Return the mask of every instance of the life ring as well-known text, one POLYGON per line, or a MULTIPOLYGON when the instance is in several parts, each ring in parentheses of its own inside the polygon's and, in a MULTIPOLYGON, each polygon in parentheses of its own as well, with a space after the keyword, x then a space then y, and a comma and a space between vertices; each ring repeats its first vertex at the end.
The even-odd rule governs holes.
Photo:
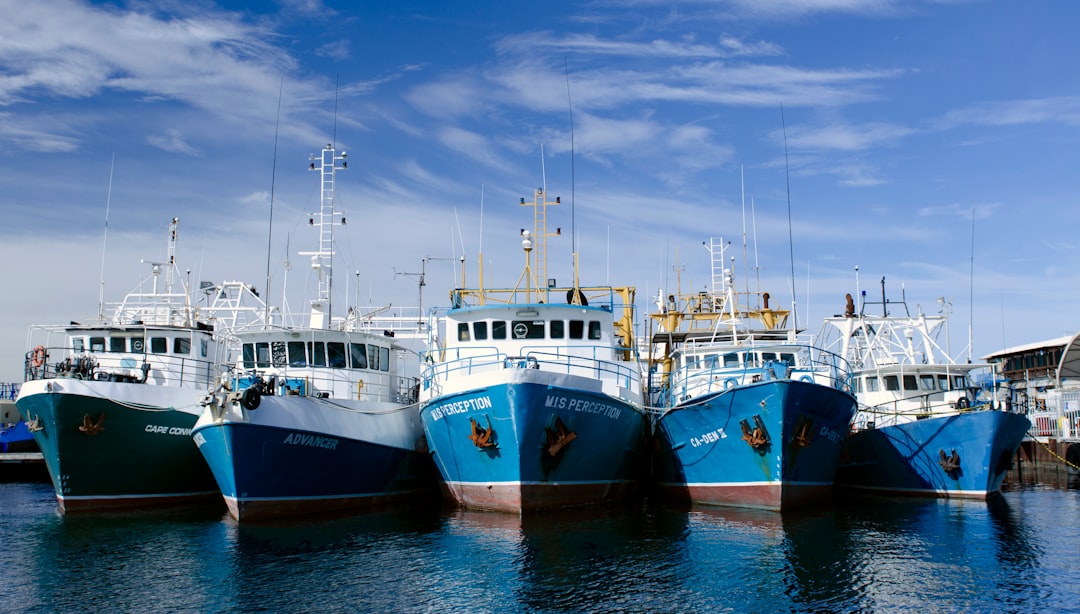
POLYGON ((46 356, 45 348, 41 345, 37 345, 31 352, 31 362, 34 367, 40 367, 44 364, 46 356))
POLYGON ((799 382, 800 381, 808 383, 814 383, 814 378, 808 375, 804 375, 799 378, 799 382))
POLYGON ((728 377, 724 382, 724 386, 725 390, 734 388, 739 383, 737 379, 733 377, 728 377))
POLYGON ((250 387, 245 389, 241 397, 241 403, 244 408, 248 410, 254 410, 259 407, 261 400, 259 392, 254 387, 250 387))
POLYGON ((956 409, 968 409, 969 405, 968 399, 965 397, 961 397, 957 400, 955 405, 956 409))

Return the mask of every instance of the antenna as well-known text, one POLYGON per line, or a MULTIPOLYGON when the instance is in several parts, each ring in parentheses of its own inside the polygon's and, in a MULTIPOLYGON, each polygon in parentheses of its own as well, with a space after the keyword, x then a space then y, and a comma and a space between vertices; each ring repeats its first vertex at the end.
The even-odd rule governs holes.
POLYGON ((792 308, 793 324, 793 330, 798 331, 795 293, 793 243, 791 216, 790 182, 789 175, 788 147, 786 136, 786 123, 784 117, 783 107, 781 102, 780 107, 781 112, 785 159, 785 178, 787 197, 787 203, 789 238, 789 258, 791 273, 792 308))
POLYGON ((969 319, 968 342, 968 364, 972 364, 973 338, 973 271, 975 240, 975 210, 973 206, 971 213, 972 218, 971 239, 971 248, 969 270, 969 319))
POLYGON ((105 259, 107 243, 107 234, 113 177, 113 173, 115 164, 115 153, 113 153, 107 190, 107 196, 102 255, 99 294, 99 306, 98 319, 99 323, 104 323, 104 291, 105 281, 104 277, 105 265, 105 259))
POLYGON ((269 327, 270 321, 271 266, 271 254, 274 198, 276 182, 276 166, 280 120, 284 78, 282 76, 279 86, 279 96, 276 121, 272 165, 272 176, 269 207, 267 249, 266 282, 265 288, 266 294, 264 322, 264 328, 269 327))
POLYGON ((578 287, 578 269, 576 243, 576 233, 575 168, 575 152, 574 129, 571 94, 567 63, 564 56, 564 72, 567 86, 568 104, 571 133, 571 233, 574 276, 574 286, 575 292, 578 287))

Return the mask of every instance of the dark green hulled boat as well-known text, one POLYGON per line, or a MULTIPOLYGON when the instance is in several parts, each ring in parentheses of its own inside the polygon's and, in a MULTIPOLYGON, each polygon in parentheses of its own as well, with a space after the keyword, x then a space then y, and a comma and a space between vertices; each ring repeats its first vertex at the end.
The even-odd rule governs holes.
MULTIPOLYGON (((128 509, 150 506, 220 501, 220 495, 214 479, 192 439, 190 431, 201 411, 200 402, 216 378, 215 364, 221 363, 227 350, 220 324, 237 325, 237 307, 254 295, 248 286, 235 282, 203 288, 216 297, 200 314, 185 287, 174 293, 176 218, 170 223, 168 264, 152 263, 152 290, 130 292, 107 319, 100 315, 95 323, 31 327, 31 348, 25 356, 25 380, 15 402, 42 453, 62 511, 128 509)), ((247 313, 262 313, 257 309, 247 309, 247 313)))

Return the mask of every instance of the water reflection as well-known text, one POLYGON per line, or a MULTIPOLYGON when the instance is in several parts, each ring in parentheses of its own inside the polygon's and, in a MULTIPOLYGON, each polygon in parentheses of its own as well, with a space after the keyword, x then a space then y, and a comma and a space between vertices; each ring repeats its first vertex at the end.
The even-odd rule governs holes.
POLYGON ((0 604, 18 604, 21 611, 324 611, 612 612, 819 611, 1021 611, 1074 609, 1080 593, 1074 579, 1080 560, 1074 545, 1080 537, 1080 491, 1023 488, 987 502, 862 497, 795 514, 704 507, 678 508, 646 501, 642 506, 519 516, 423 506, 346 517, 239 526, 220 511, 60 516, 49 485, 0 485, 0 564, 6 579, 0 586, 0 604))

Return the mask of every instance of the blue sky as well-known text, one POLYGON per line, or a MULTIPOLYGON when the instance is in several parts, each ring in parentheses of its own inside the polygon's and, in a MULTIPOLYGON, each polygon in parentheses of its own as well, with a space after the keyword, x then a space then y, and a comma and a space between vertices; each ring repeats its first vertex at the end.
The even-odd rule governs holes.
POLYGON ((1079 5, 1068 1, 1025 2, 962 0, 771 0, 427 3, 279 2, 0 0, 0 203, 6 222, 1 248, 0 381, 19 381, 29 325, 85 320, 96 314, 102 278, 107 300, 117 300, 140 282, 148 260, 164 256, 168 220, 181 218, 177 259, 195 280, 251 282, 279 305, 286 278, 290 305, 299 305, 314 288, 299 251, 315 248, 306 217, 318 207, 318 180, 306 170, 308 155, 331 141, 349 152, 349 170, 339 175, 337 202, 350 221, 339 234, 337 304, 415 306, 416 273, 429 256, 424 304, 444 304, 457 270, 447 261, 465 255, 469 285, 474 285, 480 249, 493 282, 513 285, 522 264, 518 228, 531 226, 531 213, 517 204, 543 184, 564 203, 549 211, 549 225, 563 227, 564 237, 548 242, 550 277, 571 280, 571 225, 577 230, 583 284, 636 285, 641 306, 659 290, 703 288, 710 278, 703 242, 716 235, 732 241, 741 286, 752 275, 783 306, 797 305, 799 325, 816 332, 823 316, 842 312, 845 292, 878 292, 883 275, 894 300, 903 288, 910 306, 936 314, 938 296, 952 299, 951 351, 966 358, 969 328, 975 356, 1076 331, 1078 297, 1075 170, 1080 159, 1079 5), (273 188, 273 241, 266 246, 273 188), (281 262, 294 251, 287 279, 281 262), (271 289, 264 291, 269 250, 271 289))

